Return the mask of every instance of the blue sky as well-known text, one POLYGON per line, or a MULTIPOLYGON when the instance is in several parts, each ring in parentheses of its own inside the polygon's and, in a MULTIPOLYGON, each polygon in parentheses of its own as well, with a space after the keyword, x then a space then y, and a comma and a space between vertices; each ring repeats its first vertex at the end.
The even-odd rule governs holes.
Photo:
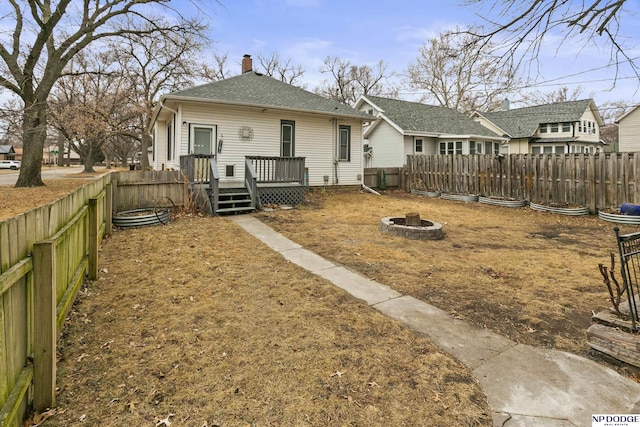
MULTIPOLYGON (((417 1, 401 0, 388 1, 372 0, 365 1, 309 0, 220 0, 220 5, 214 3, 207 11, 211 27, 210 36, 214 42, 209 51, 219 53, 228 53, 230 68, 239 73, 241 56, 246 53, 254 55, 278 52, 282 58, 290 58, 305 69, 304 80, 311 89, 326 77, 318 72, 325 56, 337 56, 358 65, 374 64, 381 59, 388 63, 391 69, 400 75, 418 55, 418 50, 426 40, 447 29, 481 22, 474 9, 463 5, 464 0, 417 1)), ((552 81, 534 89, 548 91, 565 84, 571 87, 580 84, 584 87, 584 97, 593 96, 597 103, 608 101, 622 100, 632 106, 640 101, 640 92, 637 78, 623 65, 615 89, 610 91, 614 69, 605 67, 609 61, 608 53, 600 46, 589 46, 571 41, 559 47, 560 35, 550 34, 535 69, 527 75, 538 82, 552 81)), ((640 56, 640 46, 634 46, 636 41, 640 42, 640 26, 638 18, 630 14, 623 19, 623 34, 631 57, 640 56)), ((637 0, 627 0, 627 10, 640 12, 637 0)), ((412 94, 402 94, 409 99, 412 94)))

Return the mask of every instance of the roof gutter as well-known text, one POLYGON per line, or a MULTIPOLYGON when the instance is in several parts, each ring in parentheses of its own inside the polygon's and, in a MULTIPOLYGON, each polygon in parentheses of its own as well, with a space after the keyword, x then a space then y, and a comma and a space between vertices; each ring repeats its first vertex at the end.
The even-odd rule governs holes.
MULTIPOLYGON (((175 96, 171 96, 171 100, 207 103, 213 103, 221 105, 226 105, 244 107, 248 107, 260 109, 280 110, 302 112, 311 114, 328 115, 338 117, 356 119, 364 121, 371 121, 372 117, 369 115, 364 113, 360 114, 348 114, 336 112, 295 108, 288 108, 283 106, 237 102, 225 101, 213 99, 204 99, 191 97, 175 96)), ((171 111, 168 107, 163 106, 171 111)))

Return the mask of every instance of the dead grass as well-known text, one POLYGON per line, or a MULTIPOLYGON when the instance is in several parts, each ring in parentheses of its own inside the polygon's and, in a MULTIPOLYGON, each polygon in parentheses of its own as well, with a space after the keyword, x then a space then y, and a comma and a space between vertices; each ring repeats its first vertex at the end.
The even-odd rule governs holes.
MULTIPOLYGON (((349 267, 397 290, 432 304, 480 327, 485 327, 522 343, 565 350, 582 355, 587 355, 586 333, 592 312, 608 307, 608 295, 596 265, 601 262, 608 266, 610 251, 616 251, 613 225, 594 217, 570 217, 533 211, 527 208, 517 209, 431 199, 402 192, 389 192, 382 196, 360 193, 334 193, 312 192, 307 205, 294 210, 258 213, 258 217, 293 240, 329 259, 349 267), (442 223, 447 236, 442 241, 415 241, 381 234, 379 230, 380 218, 387 216, 403 216, 409 212, 419 212, 422 218, 442 223)), ((637 227, 620 227, 626 232, 637 231, 637 227)))
POLYGON ((168 225, 118 232, 102 244, 100 278, 81 291, 60 345, 58 409, 43 425, 158 426, 166 425, 195 426, 490 426, 491 422, 485 397, 468 370, 423 338, 323 280, 291 264, 227 219, 184 216, 168 225))
POLYGON ((0 186, 0 221, 2 221, 41 206, 48 204, 65 196, 73 192, 81 186, 89 182, 89 179, 78 177, 79 178, 43 180, 45 187, 20 188, 3 185, 0 186))

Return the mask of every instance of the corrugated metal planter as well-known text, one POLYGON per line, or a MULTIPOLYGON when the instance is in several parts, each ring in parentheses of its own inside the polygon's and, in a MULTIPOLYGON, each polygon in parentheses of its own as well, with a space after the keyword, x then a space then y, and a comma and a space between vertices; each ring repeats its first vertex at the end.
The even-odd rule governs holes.
POLYGON ((542 204, 538 204, 531 202, 530 204, 530 208, 537 211, 554 213, 559 214, 572 216, 576 216, 589 215, 590 212, 588 207, 581 207, 567 208, 550 206, 542 204))
POLYGON ((504 198, 484 197, 480 196, 478 201, 481 203, 486 204, 497 206, 509 207, 514 208, 520 208, 526 206, 528 202, 525 200, 520 200, 514 199, 504 198))
POLYGON ((436 198, 441 196, 441 192, 437 191, 428 191, 416 190, 412 189, 411 192, 413 194, 420 195, 433 198, 436 198))
POLYGON ((460 194, 446 193, 441 193, 441 198, 443 199, 456 201, 469 202, 478 202, 479 198, 479 195, 460 194))
POLYGON ((166 224, 169 222, 170 217, 170 213, 168 209, 143 208, 141 209, 137 209, 122 211, 113 216, 112 221, 114 226, 121 228, 133 228, 147 226, 151 225, 166 224))
POLYGON ((620 214, 618 208, 614 213, 610 212, 600 211, 598 213, 600 219, 610 222, 622 224, 635 225, 640 225, 640 216, 620 214))

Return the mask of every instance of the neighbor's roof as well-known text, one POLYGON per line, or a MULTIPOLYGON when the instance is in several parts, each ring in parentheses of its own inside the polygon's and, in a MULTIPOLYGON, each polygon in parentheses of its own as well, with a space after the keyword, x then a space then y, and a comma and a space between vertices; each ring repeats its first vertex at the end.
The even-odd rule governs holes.
POLYGON ((527 138, 533 136, 541 123, 579 122, 586 110, 591 107, 595 115, 599 125, 604 125, 592 99, 585 99, 583 100, 560 102, 536 106, 513 109, 488 113, 479 113, 484 117, 503 130, 512 138, 527 138))
POLYGON ((0 145, 0 154, 6 154, 15 153, 15 152, 12 145, 0 145))
POLYGON ((323 97, 256 72, 252 71, 226 79, 163 95, 160 100, 192 100, 264 108, 274 108, 326 114, 336 116, 371 120, 370 116, 356 110, 351 107, 323 97))
POLYGON ((362 98, 369 101, 381 110, 382 114, 402 129, 404 133, 431 133, 436 134, 484 136, 494 138, 500 136, 455 109, 418 103, 367 95, 362 98))

